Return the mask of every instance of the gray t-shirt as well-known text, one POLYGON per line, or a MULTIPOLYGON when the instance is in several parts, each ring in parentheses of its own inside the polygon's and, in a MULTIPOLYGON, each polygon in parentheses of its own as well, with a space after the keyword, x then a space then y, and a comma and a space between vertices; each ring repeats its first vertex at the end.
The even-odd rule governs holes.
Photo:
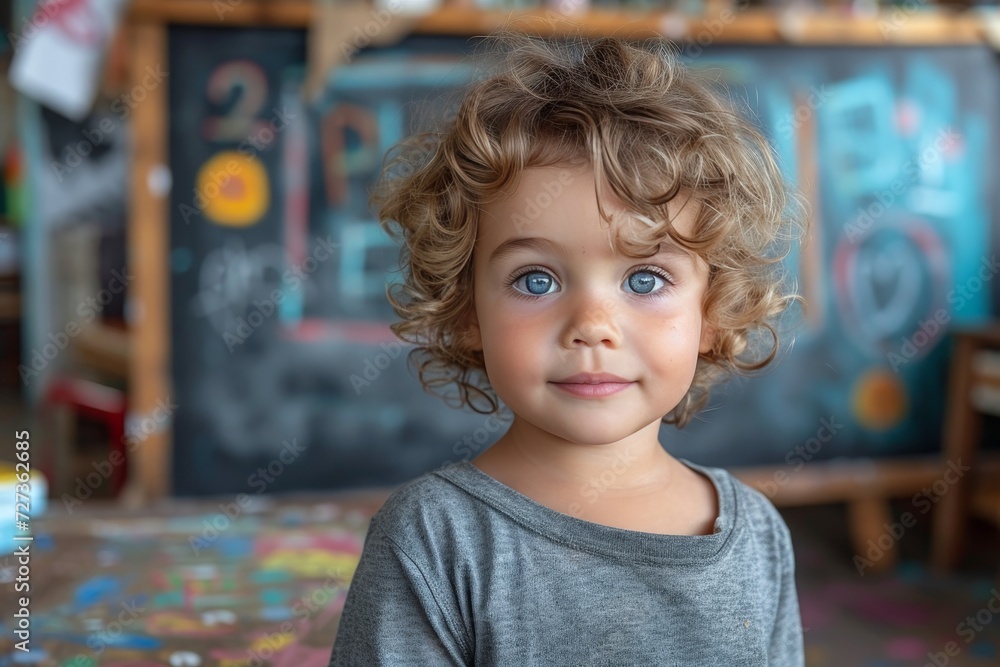
POLYGON ((465 461, 426 474, 397 489, 373 518, 345 603, 331 658, 331 666, 428 666, 461 665, 517 667, 544 666, 802 667, 804 663, 802 630, 794 578, 794 559, 788 528, 770 501, 720 468, 703 467, 682 459, 684 464, 711 477, 719 497, 720 511, 713 535, 663 535, 622 529, 585 521, 549 508, 512 489, 465 461))

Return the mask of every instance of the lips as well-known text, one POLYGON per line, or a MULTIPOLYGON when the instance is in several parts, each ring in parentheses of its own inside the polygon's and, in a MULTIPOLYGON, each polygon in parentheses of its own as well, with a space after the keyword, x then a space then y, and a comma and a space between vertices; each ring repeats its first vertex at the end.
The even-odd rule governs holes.
POLYGON ((613 395, 625 390, 635 382, 613 374, 605 373, 579 373, 563 379, 551 382, 562 392, 581 398, 600 398, 613 395))
POLYGON ((604 374, 592 375, 583 374, 574 376, 568 379, 581 380, 591 380, 591 382, 556 382, 552 384, 562 392, 580 398, 601 398, 610 396, 626 390, 634 383, 629 381, 622 381, 616 376, 604 374), (610 381, 606 378, 615 378, 616 381, 610 381), (599 381, 593 383, 595 379, 599 381))
POLYGON ((630 383, 631 381, 616 375, 605 373, 579 373, 554 382, 558 384, 599 384, 612 383, 617 384, 630 383))

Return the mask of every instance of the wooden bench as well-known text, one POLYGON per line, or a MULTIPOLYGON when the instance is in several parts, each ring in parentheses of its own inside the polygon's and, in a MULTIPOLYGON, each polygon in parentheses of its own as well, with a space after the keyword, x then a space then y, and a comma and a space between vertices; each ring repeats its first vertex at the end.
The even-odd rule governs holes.
POLYGON ((977 328, 954 331, 954 349, 949 380, 947 410, 944 430, 943 455, 945 461, 961 461, 965 465, 974 467, 970 475, 964 477, 940 500, 935 516, 932 564, 936 569, 947 571, 959 565, 965 549, 970 515, 974 513, 1000 526, 1000 488, 984 468, 996 458, 996 453, 985 455, 979 451, 985 415, 1000 415, 1000 322, 977 328))

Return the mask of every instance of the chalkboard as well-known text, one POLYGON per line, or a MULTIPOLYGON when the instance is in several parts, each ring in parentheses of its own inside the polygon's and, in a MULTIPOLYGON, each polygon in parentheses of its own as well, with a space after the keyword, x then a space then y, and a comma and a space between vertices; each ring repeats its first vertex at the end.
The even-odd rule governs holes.
POLYGON ((498 437, 505 423, 470 411, 449 410, 438 398, 424 394, 405 364, 406 350, 387 328, 393 314, 384 297, 387 273, 398 266, 398 252, 367 212, 365 186, 389 144, 402 136, 400 109, 415 96, 433 95, 455 85, 454 80, 412 76, 422 68, 417 60, 373 86, 351 84, 356 99, 307 108, 297 94, 303 77, 305 32, 293 30, 231 30, 171 28, 170 157, 174 185, 171 196, 172 377, 177 409, 174 424, 174 492, 181 495, 232 492, 260 492, 384 485, 400 482, 440 462, 468 437, 482 447, 498 437))
MULTIPOLYGON (((448 461, 472 458, 500 436, 510 422, 456 409, 423 392, 388 326, 395 318, 384 297, 386 283, 397 279, 398 251, 367 210, 367 193, 387 149, 423 121, 447 112, 452 90, 469 79, 472 38, 409 37, 397 48, 364 51, 332 75, 319 101, 306 106, 299 95, 305 56, 304 31, 174 27, 170 29, 171 303, 172 333, 174 492, 180 495, 348 488, 401 483, 448 461)), ((660 440, 676 455, 715 465, 776 463, 818 434, 831 433, 809 458, 883 456, 930 451, 937 448, 948 340, 929 323, 943 312, 949 325, 997 312, 1000 295, 991 281, 972 286, 999 243, 989 227, 998 206, 994 189, 997 137, 990 120, 998 117, 998 64, 987 47, 907 48, 716 47, 683 55, 694 68, 712 67, 774 142, 791 180, 805 179, 814 163, 818 212, 815 247, 787 258, 813 304, 797 337, 769 374, 730 384, 699 419, 682 431, 664 425, 660 440), (927 153, 945 129, 949 140, 927 153)))
POLYGON ((798 48, 772 47, 714 48, 691 60, 697 68, 720 68, 732 94, 745 103, 778 150, 787 174, 807 191, 813 182, 816 245, 812 256, 791 256, 811 311, 790 352, 766 376, 733 384, 713 409, 681 433, 664 435, 672 452, 701 462, 731 465, 793 462, 862 456, 887 457, 939 450, 950 343, 946 327, 974 322, 1000 310, 1000 294, 990 268, 1000 242, 992 225, 1000 204, 995 191, 999 68, 995 53, 987 47, 939 47, 798 48), (813 137, 805 131, 814 122, 813 137))

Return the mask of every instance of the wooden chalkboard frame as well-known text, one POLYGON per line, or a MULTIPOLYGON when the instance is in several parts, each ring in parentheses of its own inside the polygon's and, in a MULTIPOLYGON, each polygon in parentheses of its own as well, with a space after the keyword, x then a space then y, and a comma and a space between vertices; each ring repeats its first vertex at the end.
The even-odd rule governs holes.
MULTIPOLYGON (((153 412, 160 398, 170 395, 169 354, 169 268, 167 263, 169 178, 167 149, 169 124, 167 90, 163 85, 149 92, 149 99, 134 110, 134 168, 132 172, 129 224, 129 264, 135 277, 130 298, 133 355, 130 372, 129 402, 133 413, 140 416, 153 412)), ((947 468, 947 460, 939 455, 880 459, 858 459, 815 462, 792 477, 770 465, 732 469, 734 475, 754 488, 765 490, 775 506, 792 506, 838 502, 848 502, 851 539, 856 553, 864 554, 870 541, 885 533, 884 525, 894 521, 888 499, 911 496, 941 478, 947 468)), ((997 27, 971 15, 947 15, 935 12, 910 18, 887 37, 877 23, 886 17, 859 19, 827 15, 799 18, 797 27, 788 27, 788 17, 773 12, 749 10, 712 32, 713 42, 821 44, 895 44, 923 45, 996 43, 997 27)), ((220 25, 220 8, 228 26, 271 26, 308 28, 314 17, 314 3, 300 0, 269 2, 258 0, 176 0, 167 4, 154 0, 133 0, 125 23, 132 50, 130 84, 138 84, 149 68, 168 60, 167 28, 168 24, 220 25)), ((571 32, 594 36, 612 33, 636 38, 666 36, 681 41, 711 29, 710 18, 690 18, 678 34, 664 35, 665 15, 631 16, 591 13, 574 20, 572 26, 565 20, 551 21, 545 12, 516 12, 530 19, 518 28, 541 35, 556 35, 571 32)), ((129 485, 130 497, 144 503, 170 494, 171 464, 171 431, 168 425, 148 436, 134 454, 134 476, 129 485)), ((415 22, 415 33, 470 35, 485 33, 506 23, 512 14, 446 7, 415 22)), ((976 476, 983 486, 1000 479, 1000 460, 980 457, 976 476)), ((896 562, 893 548, 871 566, 872 571, 888 569, 896 562)), ((970 490, 972 479, 961 480, 963 494, 970 490)))
MULTIPOLYGON (((719 15, 687 16, 677 12, 627 13, 596 10, 577 15, 563 15, 551 10, 484 11, 469 6, 461 0, 445 0, 444 6, 420 18, 413 31, 431 34, 469 35, 486 33, 509 22, 513 18, 520 19, 518 28, 549 36, 580 32, 592 36, 615 34, 636 38, 666 36, 677 41, 691 40, 702 35, 710 36, 712 43, 773 43, 858 45, 865 44, 924 45, 1000 43, 999 17, 975 12, 952 13, 936 10, 907 13, 899 8, 884 10, 872 16, 860 17, 825 11, 805 13, 788 10, 719 8, 719 15)), ((228 25, 298 27, 309 27, 320 0, 176 0, 166 3, 155 0, 133 0, 129 12, 130 21, 214 25, 224 20, 228 25)))
MULTIPOLYGON (((139 417, 152 414, 159 400, 170 396, 168 323, 169 283, 168 255, 169 237, 167 148, 169 120, 167 116, 167 86, 156 86, 149 89, 145 103, 135 107, 133 114, 133 167, 131 175, 128 221, 128 264, 135 277, 130 289, 128 308, 132 343, 128 401, 130 412, 139 417)), ((126 501, 141 503, 169 495, 171 474, 170 431, 167 424, 143 439, 132 456, 132 471, 125 493, 126 501)), ((143 21, 125 25, 131 54, 129 75, 131 86, 140 85, 149 68, 156 68, 167 60, 166 23, 143 21)))

